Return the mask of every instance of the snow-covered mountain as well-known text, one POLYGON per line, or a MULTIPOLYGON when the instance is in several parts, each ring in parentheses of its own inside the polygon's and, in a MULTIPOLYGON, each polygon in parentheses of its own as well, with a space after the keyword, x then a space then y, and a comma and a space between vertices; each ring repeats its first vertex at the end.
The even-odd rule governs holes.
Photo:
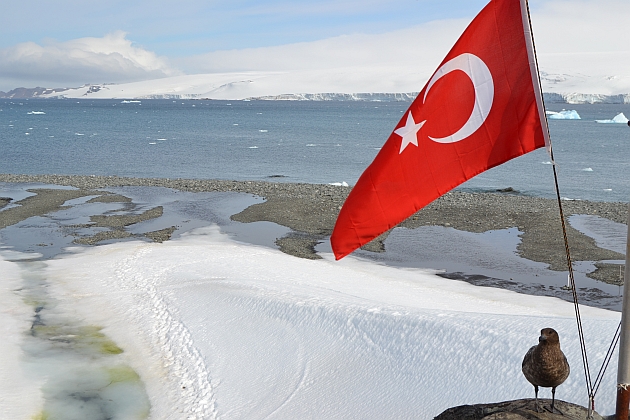
MULTIPOLYGON (((201 99, 234 100, 254 99, 265 100, 318 100, 411 101, 429 78, 432 72, 430 68, 389 67, 362 69, 356 67, 307 71, 277 72, 242 72, 202 74, 178 76, 121 84, 91 84, 76 88, 60 89, 48 89, 42 88, 28 89, 20 88, 4 94, 0 91, 0 97, 11 98, 54 98, 133 99, 201 99)), ((546 101, 559 103, 630 103, 630 76, 597 76, 561 74, 542 71, 541 76, 546 101)))

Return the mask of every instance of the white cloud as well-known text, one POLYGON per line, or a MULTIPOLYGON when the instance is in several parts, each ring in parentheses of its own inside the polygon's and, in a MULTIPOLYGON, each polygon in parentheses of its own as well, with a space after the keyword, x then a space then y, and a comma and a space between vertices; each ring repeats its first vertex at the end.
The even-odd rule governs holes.
POLYGON ((409 28, 383 34, 359 34, 347 35, 311 42, 297 43, 278 46, 213 52, 181 59, 177 63, 189 73, 205 73, 235 71, 285 71, 326 69, 346 67, 393 66, 425 68, 436 66, 441 61, 468 23, 465 19, 436 21, 409 28))
POLYGON ((630 11, 627 0, 552 0, 532 9, 532 23, 536 41, 539 67, 543 73, 544 85, 547 91, 609 94, 630 93, 630 48, 627 24, 630 20, 630 11))
POLYGON ((630 49, 628 31, 628 22, 630 22, 630 8, 627 0, 554 0, 545 2, 532 10, 533 27, 539 49, 545 53, 584 53, 617 51, 630 49))
MULTIPOLYGON (((191 73, 238 71, 279 71, 310 70, 354 66, 410 64, 424 66, 428 62, 438 64, 470 21, 471 18, 434 21, 382 34, 357 34, 340 36, 312 42, 297 43, 268 47, 217 51, 179 59, 177 63, 191 73)), ((532 18, 541 67, 550 67, 552 71, 569 70, 574 74, 582 67, 586 73, 595 70, 603 73, 623 71, 628 60, 619 59, 630 52, 626 25, 630 20, 630 10, 627 6, 627 0, 539 0, 533 1, 532 18)))
POLYGON ((49 41, 42 46, 32 42, 21 43, 9 48, 0 50, 0 86, 25 86, 30 87, 47 83, 49 88, 60 85, 79 85, 87 83, 97 83, 128 82, 176 75, 180 73, 169 65, 166 59, 158 56, 154 53, 133 45, 124 32, 118 31, 99 38, 83 38, 62 42, 49 41))
MULTIPOLYGON (((279 46, 214 52, 181 59, 177 63, 189 73, 206 73, 244 71, 269 71, 300 72, 352 67, 363 73, 385 66, 399 66, 401 76, 411 71, 427 79, 450 49, 471 19, 453 19, 431 22, 383 34, 357 34, 336 37, 313 42, 298 43, 279 46)), ((630 45, 627 41, 627 22, 630 22, 630 8, 626 7, 627 0, 553 0, 537 2, 531 11, 540 67, 544 75, 546 91, 551 91, 611 94, 630 92, 630 45)))

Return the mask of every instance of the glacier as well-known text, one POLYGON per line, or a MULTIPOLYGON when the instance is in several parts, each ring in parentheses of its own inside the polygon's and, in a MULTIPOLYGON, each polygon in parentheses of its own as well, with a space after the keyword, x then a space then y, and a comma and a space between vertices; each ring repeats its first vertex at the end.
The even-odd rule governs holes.
MULTIPOLYGON (((23 97, 42 98, 101 99, 173 99, 257 100, 344 101, 412 101, 420 89, 431 76, 433 69, 421 68, 379 67, 367 69, 350 68, 287 72, 267 72, 259 71, 186 75, 119 84, 90 84, 75 88, 37 89, 16 89, 2 96, 14 99, 23 97)), ((573 104, 596 103, 625 104, 630 103, 630 93, 618 93, 627 91, 626 78, 620 78, 610 81, 603 79, 602 84, 592 83, 582 86, 571 77, 563 76, 562 80, 549 76, 545 77, 543 72, 542 86, 546 103, 560 103, 573 104), (564 78, 572 83, 564 86, 564 78), (582 94, 573 89, 584 89, 582 94), (614 82, 620 85, 608 85, 614 82), (591 93, 587 92, 608 92, 604 93, 591 93)))

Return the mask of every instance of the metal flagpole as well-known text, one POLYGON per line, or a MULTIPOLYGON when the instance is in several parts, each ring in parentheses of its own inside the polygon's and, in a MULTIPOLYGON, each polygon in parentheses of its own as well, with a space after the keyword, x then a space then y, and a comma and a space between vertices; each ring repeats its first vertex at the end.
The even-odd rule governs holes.
POLYGON ((630 400, 630 282, 627 280, 630 279, 630 203, 628 209, 628 231, 626 251, 624 286, 621 323, 621 332, 618 367, 617 384, 616 420, 624 419, 628 419, 630 400))

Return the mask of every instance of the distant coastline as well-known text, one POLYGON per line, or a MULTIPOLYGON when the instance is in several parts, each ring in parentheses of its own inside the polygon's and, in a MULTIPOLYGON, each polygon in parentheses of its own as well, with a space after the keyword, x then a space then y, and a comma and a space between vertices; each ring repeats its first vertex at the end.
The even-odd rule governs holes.
MULTIPOLYGON (((213 100, 217 99, 206 94, 184 93, 159 93, 136 95, 131 95, 127 97, 108 97, 93 95, 103 89, 107 85, 88 85, 78 88, 17 88, 7 92, 0 91, 0 99, 46 99, 51 98, 56 99, 60 98, 87 99, 124 99, 147 100, 155 99, 186 100, 213 100)), ((389 102, 412 102, 419 92, 369 92, 347 93, 324 92, 322 93, 287 93, 276 95, 253 96, 239 100, 288 101, 344 101, 389 102)), ((630 104, 630 93, 610 95, 604 94, 543 92, 545 103, 584 104, 630 104)))

